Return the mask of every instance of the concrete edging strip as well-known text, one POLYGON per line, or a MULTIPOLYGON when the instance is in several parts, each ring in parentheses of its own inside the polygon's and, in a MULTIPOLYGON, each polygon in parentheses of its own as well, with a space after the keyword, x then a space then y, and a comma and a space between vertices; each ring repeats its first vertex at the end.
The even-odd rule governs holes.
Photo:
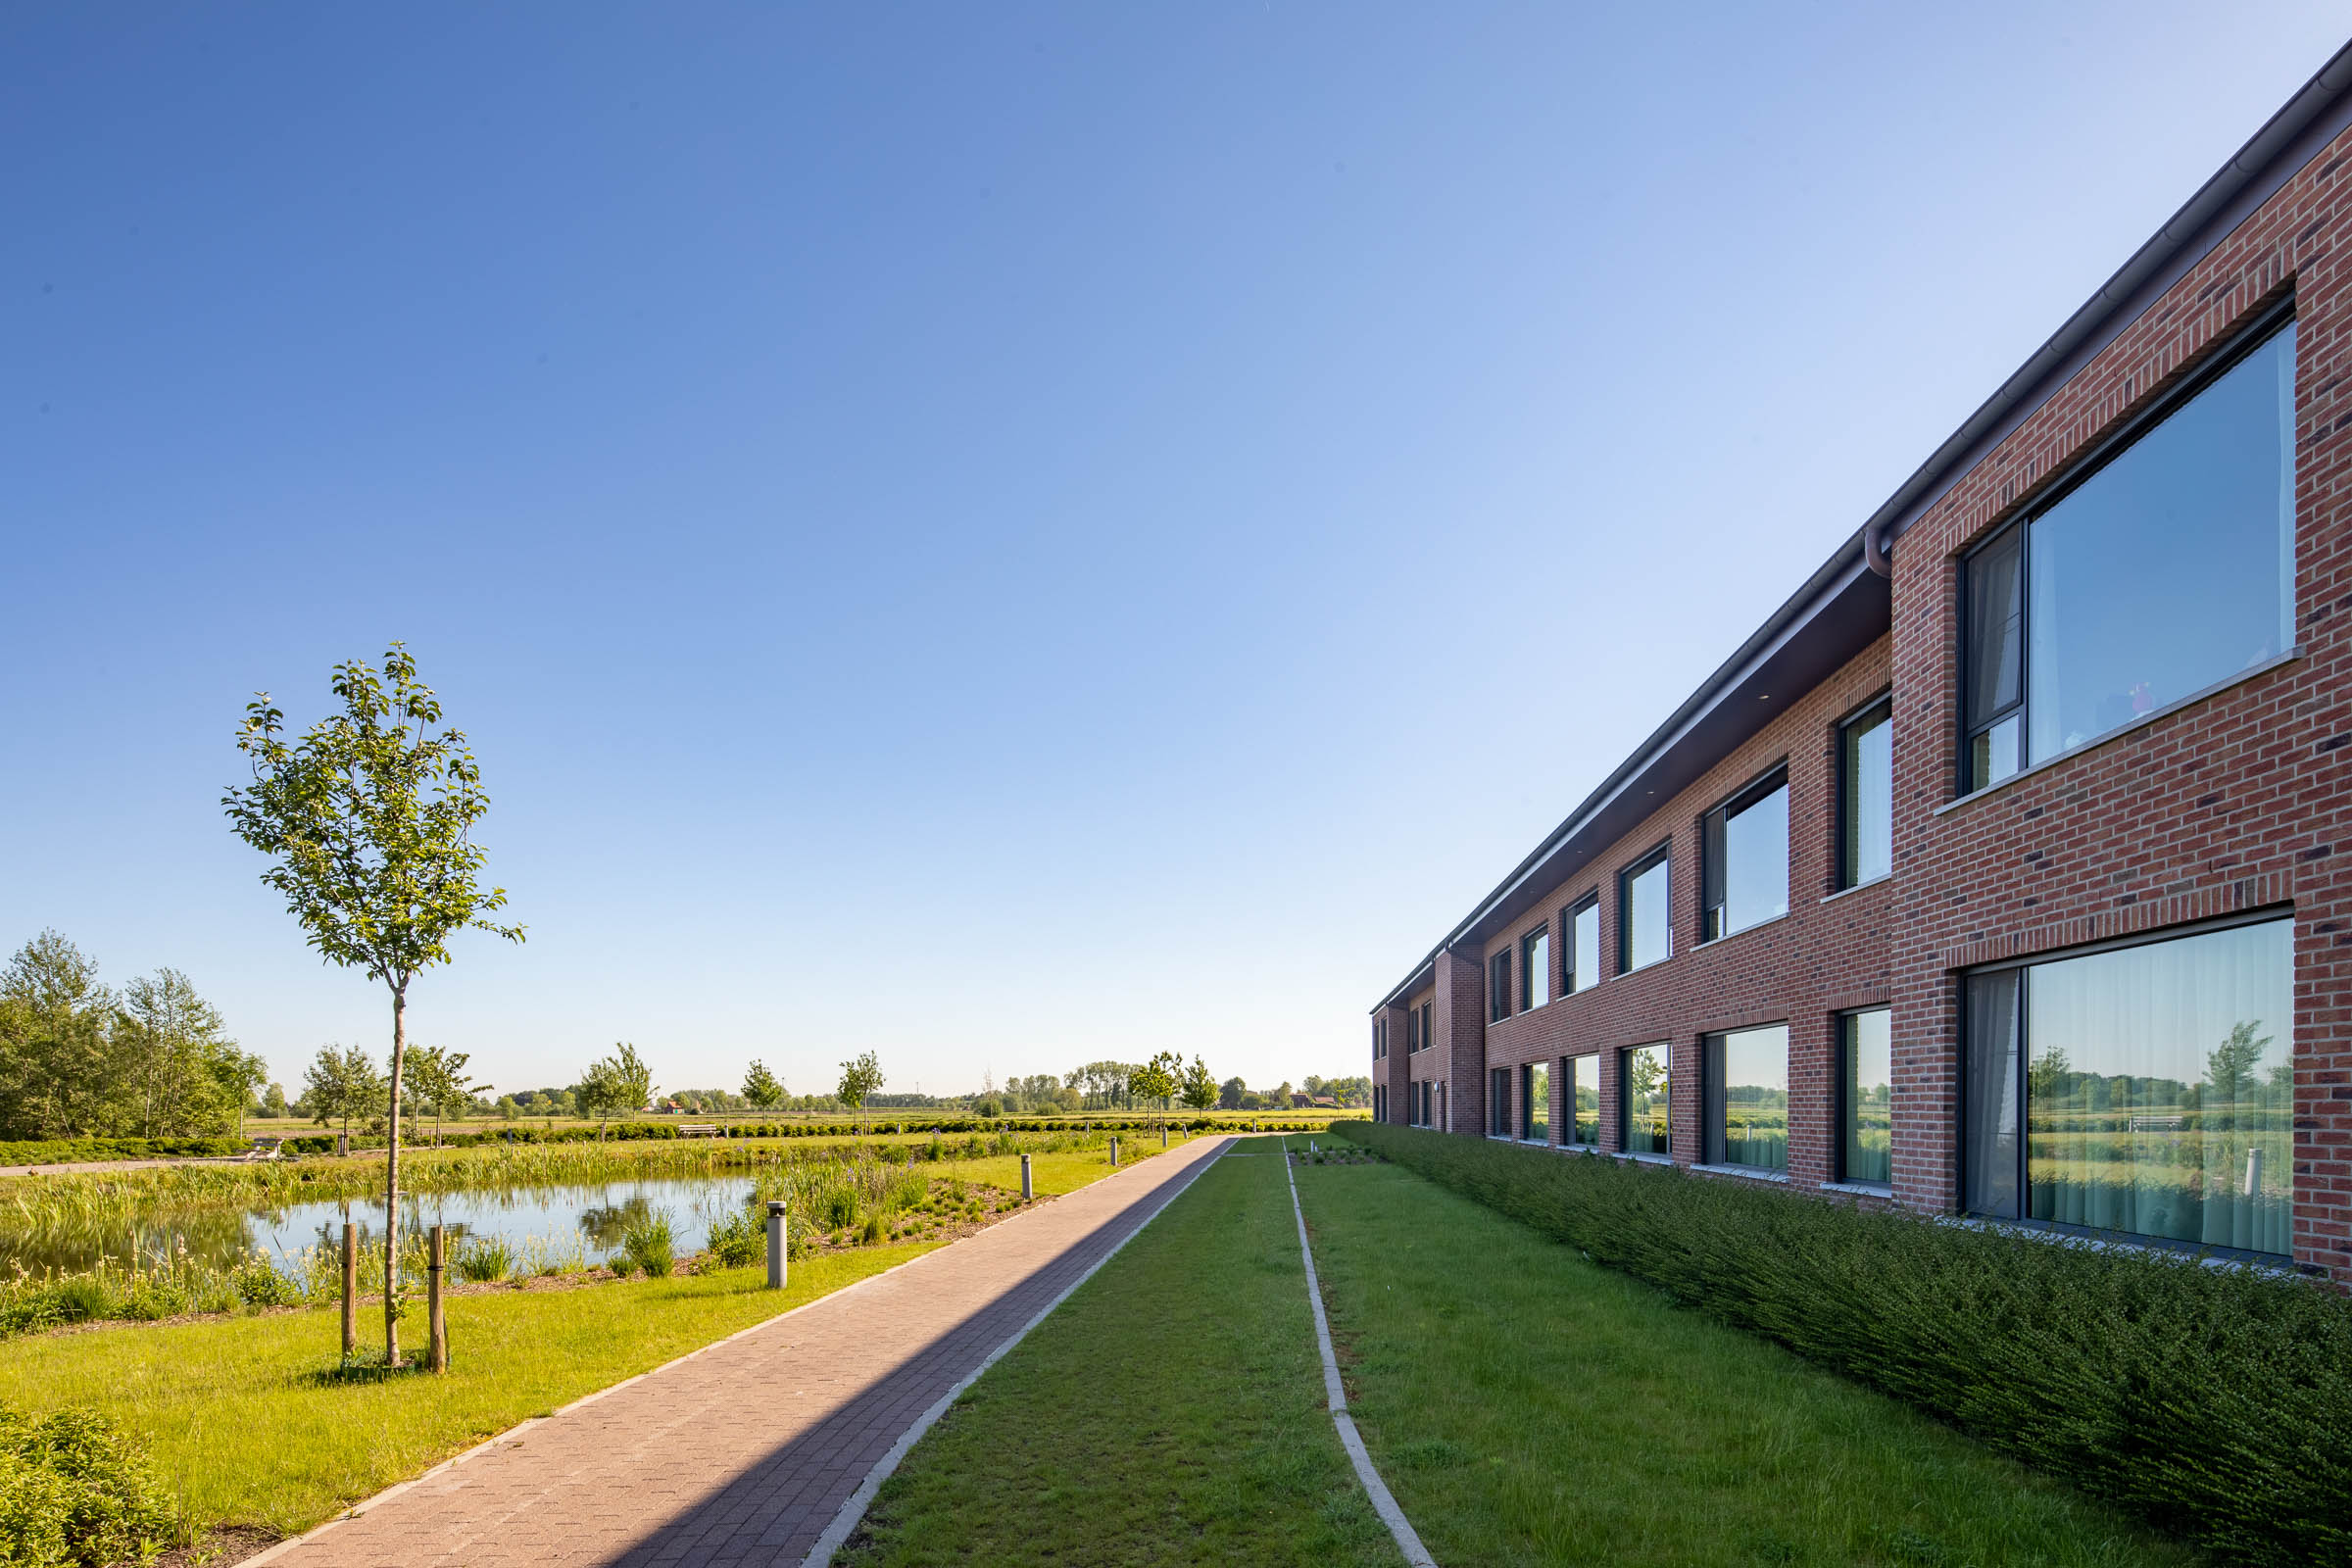
POLYGON ((1348 1413, 1304 1221, 1285 1138, 1284 1143, 1286 1180, 1290 1187, 1332 1418, 1360 1482, 1410 1568, 1437 1568, 1435 1563, 1375 1468, 1348 1413))
POLYGON ((1019 1344, 1162 1212, 1204 1171, 1225 1154, 1223 1150, 1198 1163, 1129 1233, 1118 1241, 1028 1321, 995 1348, 979 1364, 923 1412, 877 1462, 803 1558, 802 1568, 825 1568, 863 1517, 881 1487, 915 1444, 985 1372, 1019 1344))

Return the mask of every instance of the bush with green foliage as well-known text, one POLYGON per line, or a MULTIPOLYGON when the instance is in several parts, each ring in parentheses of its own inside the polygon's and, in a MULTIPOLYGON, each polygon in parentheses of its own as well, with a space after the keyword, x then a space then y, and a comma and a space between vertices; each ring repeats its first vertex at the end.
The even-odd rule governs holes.
POLYGON ((452 1266, 458 1278, 468 1283, 494 1283, 508 1278, 514 1270, 517 1259, 514 1248, 506 1239, 495 1237, 475 1237, 467 1240, 457 1249, 452 1259, 452 1266))
POLYGON ((665 1211, 657 1211, 631 1220, 621 1238, 621 1254, 631 1269, 640 1270, 650 1277, 668 1277, 674 1267, 674 1246, 670 1214, 665 1211))
POLYGON ((746 1267, 763 1261, 766 1250, 765 1227, 761 1218, 748 1207, 729 1212, 716 1220, 709 1227, 708 1250, 713 1262, 720 1268, 746 1267))
POLYGON ((91 1138, 0 1142, 0 1165, 27 1165, 195 1156, 225 1156, 245 1152, 251 1144, 232 1137, 201 1137, 193 1138, 91 1138))
POLYGON ((1715 1319, 1770 1337, 1806 1357, 1920 1407, 1984 1442, 2199 1544, 2219 1561, 2261 1565, 2352 1562, 2352 1299, 2313 1281, 2149 1249, 2067 1240, 1836 1201, 1600 1155, 1569 1155, 1364 1121, 1331 1130, 1652 1286, 1715 1319))
POLYGON ((128 1560, 144 1560, 167 1544, 171 1521, 148 1461, 137 1446, 101 1413, 68 1408, 36 1419, 0 1405, 0 1563, 36 1568, 99 1568, 128 1560))

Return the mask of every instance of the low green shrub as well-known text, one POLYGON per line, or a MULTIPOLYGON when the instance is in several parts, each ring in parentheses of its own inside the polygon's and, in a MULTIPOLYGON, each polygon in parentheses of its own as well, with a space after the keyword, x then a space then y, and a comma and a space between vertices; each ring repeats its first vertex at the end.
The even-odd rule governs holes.
POLYGON ((171 1520, 145 1454, 101 1413, 70 1408, 35 1419, 0 1405, 0 1563, 37 1568, 59 1565, 97 1568, 128 1560, 146 1560, 167 1544, 171 1520))
POLYGON ((2352 1300, 2313 1281, 2159 1250, 2058 1239, 1850 1204, 1602 1156, 1560 1154, 1386 1124, 1353 1121, 1332 1131, 1662 1290, 1674 1299, 1902 1399, 2003 1450, 2199 1544, 2222 1562, 2267 1565, 2352 1562, 2352 1300))
POLYGON ((631 1267, 655 1278, 667 1277, 674 1268, 674 1249, 671 1218, 667 1211, 659 1211, 632 1220, 622 1234, 621 1252, 631 1267))
POLYGON ((457 1249, 452 1260, 452 1266, 458 1278, 470 1283, 493 1283, 508 1278, 514 1270, 517 1259, 514 1248, 503 1238, 475 1237, 467 1240, 457 1249))
POLYGON ((92 1138, 24 1141, 0 1141, 0 1166, 194 1156, 227 1156, 247 1152, 250 1142, 230 1137, 197 1138, 92 1138))
POLYGON ((256 1307, 270 1307, 300 1304, 304 1299, 303 1285, 283 1270, 266 1253, 257 1250, 229 1271, 228 1278, 237 1298, 256 1307))
POLYGON ((707 1250, 716 1265, 722 1268, 746 1267, 763 1260, 766 1252, 765 1227, 761 1218, 749 1208, 742 1208, 723 1215, 710 1226, 707 1250))

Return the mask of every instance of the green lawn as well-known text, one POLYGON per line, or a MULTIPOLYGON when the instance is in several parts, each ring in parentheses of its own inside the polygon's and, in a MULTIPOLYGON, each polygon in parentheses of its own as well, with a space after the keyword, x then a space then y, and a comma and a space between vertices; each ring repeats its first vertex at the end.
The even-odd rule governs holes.
POLYGON ((1398 1555, 1358 1489, 1327 1417, 1299 1258, 1279 1159, 1221 1160, 994 1369, 938 1424, 882 1490, 866 1528, 835 1561, 864 1568, 924 1564, 1396 1564, 1398 1555))
MULTIPOLYGON (((1033 1189, 1040 1198, 1066 1194, 1111 1173, 1106 1150, 1033 1154, 1031 1158, 1033 1189)), ((996 1155, 961 1159, 939 1165, 938 1170, 1017 1193, 1020 1185, 1019 1155, 996 1155)), ((1122 1167, 1161 1152, 1157 1133, 1120 1135, 1122 1167)), ((1190 1140, 1191 1135, 1171 1130, 1169 1136, 1171 1152, 1190 1140)))
POLYGON ((1441 1564, 1539 1564, 1590 1560, 1623 1567, 1753 1564, 2178 1565, 2198 1557, 1883 1396, 1845 1382, 1767 1343, 1673 1307, 1656 1292, 1392 1164, 1299 1168, 1297 1173, 1356 1419, 1380 1471, 1441 1564))
MULTIPOLYGON (((1297 1170, 1356 1416, 1381 1471, 1440 1564, 1755 1565, 2189 1565, 2196 1557, 1894 1403, 1693 1313, 1390 1164, 1304 1166, 1297 1170)), ((1396 1562, 1398 1557, 1356 1488, 1326 1415, 1284 1168, 1276 1157, 1221 1161, 997 1368, 910 1453, 840 1562, 861 1568, 965 1563, 1396 1562)), ((1271 1139, 1242 1141, 1241 1152, 1271 1152, 1271 1139)))
MULTIPOLYGON (((169 1326, 117 1328, 29 1338, 0 1345, 0 1402, 35 1412, 72 1404, 101 1408, 148 1444, 189 1538, 217 1524, 254 1524, 292 1534, 518 1423, 931 1250, 930 1244, 904 1244, 794 1261, 786 1293, 766 1292, 763 1268, 553 1291, 454 1297, 446 1302, 453 1365, 445 1377, 410 1374, 379 1384, 321 1383, 317 1375, 339 1358, 339 1318, 333 1310, 311 1310, 169 1326)), ((411 1353, 421 1353, 421 1310, 403 1329, 411 1353)))

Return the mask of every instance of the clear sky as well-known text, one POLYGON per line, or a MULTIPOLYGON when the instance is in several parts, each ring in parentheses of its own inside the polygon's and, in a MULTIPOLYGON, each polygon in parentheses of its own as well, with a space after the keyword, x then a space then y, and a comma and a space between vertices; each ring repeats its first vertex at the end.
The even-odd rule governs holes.
POLYGON ((2136 4, 2067 7, 882 6, 15 7, 0 15, 0 944, 53 925, 98 956, 109 978, 182 967, 291 1089, 318 1044, 387 1036, 381 991, 314 959, 220 815, 242 704, 265 687, 303 724, 324 710, 328 666, 405 638, 477 748, 496 803, 482 835, 528 946, 470 939, 415 992, 416 1036, 465 1049, 502 1089, 566 1081, 615 1039, 635 1041, 665 1087, 733 1085, 756 1054, 806 1093, 871 1047, 897 1088, 935 1091, 1173 1047, 1252 1081, 1367 1070, 1366 1010, 2335 49, 2345 25, 2335 6, 2136 4))

